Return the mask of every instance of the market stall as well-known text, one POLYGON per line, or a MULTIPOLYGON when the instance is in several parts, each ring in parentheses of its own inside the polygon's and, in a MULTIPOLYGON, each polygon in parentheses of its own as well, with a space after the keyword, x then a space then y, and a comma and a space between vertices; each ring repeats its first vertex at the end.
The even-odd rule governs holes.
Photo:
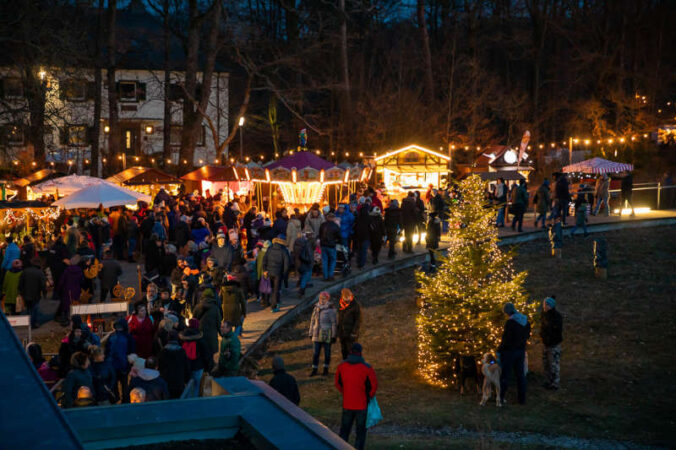
POLYGON ((563 167, 562 171, 566 173, 604 174, 609 173, 616 173, 633 170, 633 164, 614 162, 599 157, 595 157, 590 159, 569 165, 563 167))
POLYGON ((53 206, 57 206, 66 209, 91 208, 97 208, 101 205, 105 208, 117 206, 128 206, 135 207, 138 201, 143 201, 149 204, 153 199, 148 195, 144 194, 119 186, 106 182, 84 188, 53 203, 53 206))
POLYGON ((198 190, 205 196, 207 189, 213 196, 222 188, 227 201, 237 197, 249 195, 251 187, 251 183, 248 176, 246 167, 242 166, 229 166, 207 165, 186 174, 181 177, 185 184, 188 191, 198 190))
POLYGON ((35 195, 52 195, 56 198, 63 196, 67 196, 89 186, 101 184, 107 182, 104 180, 99 178, 82 175, 70 175, 67 176, 51 179, 33 186, 31 189, 35 195))
MULTIPOLYGON (((25 177, 13 180, 10 184, 12 188, 16 189, 19 199, 24 200, 34 200, 36 196, 31 188, 37 184, 58 177, 63 176, 63 173, 57 171, 52 169, 41 169, 25 177)), ((3 200, 7 197, 3 196, 3 200)))
POLYGON ((59 209, 46 203, 38 201, 0 201, 0 232, 5 233, 9 232, 20 236, 30 233, 34 228, 40 233, 46 235, 54 231, 54 220, 59 216, 59 209))
POLYGON ((154 197, 159 190, 163 188, 169 193, 176 194, 181 183, 181 180, 167 173, 155 168, 136 166, 127 169, 112 176, 105 180, 115 184, 154 197))
POLYGON ((440 188, 445 182, 449 171, 448 167, 449 157, 445 155, 417 145, 411 145, 386 153, 375 158, 377 183, 383 183, 389 196, 393 198, 402 198, 410 191, 427 189, 429 185, 440 188))

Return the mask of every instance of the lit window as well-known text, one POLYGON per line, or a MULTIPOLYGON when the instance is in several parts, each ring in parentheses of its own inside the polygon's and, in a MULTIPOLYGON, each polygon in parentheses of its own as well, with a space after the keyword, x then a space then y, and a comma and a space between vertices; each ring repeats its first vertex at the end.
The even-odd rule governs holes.
POLYGON ((74 125, 68 127, 68 145, 73 146, 84 146, 88 144, 87 139, 87 125, 74 125))

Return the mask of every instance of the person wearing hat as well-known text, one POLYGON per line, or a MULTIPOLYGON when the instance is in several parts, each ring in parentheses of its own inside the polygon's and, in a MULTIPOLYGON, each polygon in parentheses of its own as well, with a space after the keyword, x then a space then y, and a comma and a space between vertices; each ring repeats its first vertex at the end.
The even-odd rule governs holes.
POLYGON ((365 362, 362 356, 362 346, 358 343, 354 343, 351 348, 349 356, 339 365, 335 374, 335 385, 337 389, 343 396, 340 436, 345 442, 349 442, 349 437, 354 422, 356 422, 356 437, 354 447, 358 450, 365 449, 366 431, 366 424, 368 401, 375 396, 378 385, 376 374, 373 368, 365 362))
POLYGON ((152 319, 148 314, 148 303, 142 300, 135 303, 134 308, 134 312, 127 320, 128 327, 130 335, 134 338, 135 342, 136 353, 143 358, 147 358, 152 355, 153 337, 155 331, 152 319))
POLYGON ((546 298, 543 302, 543 310, 541 318, 541 325, 540 334, 543 344, 543 369, 546 379, 543 387, 553 390, 558 390, 560 381, 560 362, 562 337, 563 321, 561 315, 556 308, 556 301, 554 296, 546 298))
POLYGON ((349 242, 354 230, 355 215, 351 212, 346 204, 340 204, 337 209, 336 216, 340 221, 341 242, 343 246, 349 250, 349 242))
POLYGON ((501 403, 504 403, 505 396, 511 376, 511 372, 515 373, 517 382, 518 404, 525 404, 526 400, 525 348, 531 332, 531 326, 526 315, 518 313, 513 303, 509 302, 503 306, 503 311, 508 318, 505 324, 501 342, 498 348, 499 359, 502 371, 500 381, 500 389, 501 403))
POLYGON ((39 327, 37 321, 40 299, 47 294, 46 278, 41 266, 41 262, 39 257, 33 257, 29 263, 23 271, 19 279, 19 294, 23 297, 25 304, 29 311, 30 315, 30 326, 34 329, 39 327))
POLYGON ((213 355, 208 353, 203 337, 203 333, 199 329, 199 320, 192 318, 188 320, 188 327, 179 333, 181 344, 188 358, 191 371, 191 377, 194 383, 193 388, 193 397, 199 397, 201 380, 204 370, 210 371, 214 363, 213 359, 213 355))
POLYGON ((300 401, 300 395, 296 379, 291 375, 287 373, 285 369, 284 360, 279 356, 275 356, 272 362, 272 366, 274 375, 269 383, 270 386, 289 400, 296 405, 299 405, 300 401))

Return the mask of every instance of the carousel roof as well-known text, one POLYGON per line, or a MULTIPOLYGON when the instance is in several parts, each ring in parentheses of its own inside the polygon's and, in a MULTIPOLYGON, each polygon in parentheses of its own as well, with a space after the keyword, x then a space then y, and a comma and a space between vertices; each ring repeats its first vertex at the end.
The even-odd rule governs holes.
POLYGON ((243 167, 229 166, 207 165, 186 174, 181 177, 182 180, 191 181, 204 181, 219 182, 231 182, 243 180, 246 180, 246 175, 243 167))
POLYGON ((311 152, 305 151, 300 152, 294 152, 294 154, 286 156, 267 165, 266 168, 273 169, 280 167, 291 171, 294 168, 300 170, 308 167, 319 171, 322 170, 327 170, 335 167, 335 164, 320 157, 311 152))
POLYGON ((179 179, 159 169, 139 166, 135 166, 125 170, 107 178, 108 181, 118 184, 133 185, 164 184, 173 184, 180 183, 179 179))

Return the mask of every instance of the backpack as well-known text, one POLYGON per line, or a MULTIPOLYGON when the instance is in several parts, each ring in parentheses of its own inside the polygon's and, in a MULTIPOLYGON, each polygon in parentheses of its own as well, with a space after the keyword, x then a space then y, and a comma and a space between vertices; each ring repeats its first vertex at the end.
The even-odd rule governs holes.
POLYGON ((197 343, 194 341, 188 341, 190 342, 185 342, 182 344, 182 348, 183 348, 187 356, 190 361, 193 361, 197 359, 197 343))

